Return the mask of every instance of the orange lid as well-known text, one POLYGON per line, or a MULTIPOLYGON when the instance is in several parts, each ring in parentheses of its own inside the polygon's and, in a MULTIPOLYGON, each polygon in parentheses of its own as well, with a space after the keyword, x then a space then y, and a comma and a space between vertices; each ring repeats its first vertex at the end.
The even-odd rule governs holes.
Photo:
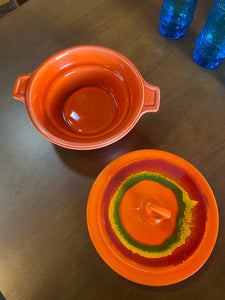
POLYGON ((181 158, 166 152, 154 150, 141 150, 126 154, 114 160, 102 171, 96 180, 90 192, 87 209, 87 220, 89 232, 93 243, 96 249, 105 262, 115 271, 125 278, 140 284, 156 286, 168 285, 181 281, 195 273, 207 260, 213 249, 217 238, 219 221, 217 206, 213 193, 204 177, 190 164, 181 158))

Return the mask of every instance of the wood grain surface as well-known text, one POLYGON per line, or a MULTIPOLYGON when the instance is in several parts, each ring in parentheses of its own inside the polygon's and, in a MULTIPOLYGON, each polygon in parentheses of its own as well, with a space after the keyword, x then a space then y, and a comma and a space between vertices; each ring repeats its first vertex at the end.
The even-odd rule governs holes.
POLYGON ((176 41, 167 40, 158 33, 159 20, 158 16, 162 2, 157 0, 73 0, 31 0, 0 20, 0 289, 6 300, 94 299, 223 299, 225 292, 225 124, 225 61, 219 68, 210 71, 203 69, 194 63, 192 56, 195 40, 205 22, 212 5, 211 0, 199 0, 194 20, 184 37, 176 41), (110 161, 124 153, 134 150, 144 148, 166 150, 182 157, 199 169, 206 178, 214 191, 220 213, 220 230, 217 243, 213 252, 206 264, 195 275, 180 283, 166 287, 146 287, 128 281, 111 270, 101 259, 95 250, 89 237, 86 222, 86 205, 90 189, 97 175, 110 161), (145 80, 161 88, 161 104, 159 112, 144 115, 130 133, 117 143, 102 149, 90 151, 72 151, 55 146, 40 135, 31 123, 23 103, 13 100, 12 91, 17 75, 33 72, 40 63, 54 53, 65 48, 84 44, 94 44, 112 48, 126 55, 139 69, 145 80))

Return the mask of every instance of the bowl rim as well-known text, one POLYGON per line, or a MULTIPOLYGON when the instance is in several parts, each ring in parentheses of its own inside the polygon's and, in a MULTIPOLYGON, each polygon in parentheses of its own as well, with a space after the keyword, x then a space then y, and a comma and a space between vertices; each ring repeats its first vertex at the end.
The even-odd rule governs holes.
POLYGON ((93 45, 81 45, 64 49, 54 54, 48 58, 41 64, 39 65, 33 73, 29 81, 26 93, 26 99, 25 104, 30 118, 33 124, 38 131, 46 138, 55 144, 63 147, 71 149, 84 150, 88 150, 100 148, 107 146, 117 141, 125 136, 135 125, 138 121, 142 114, 143 109, 144 105, 144 80, 140 73, 133 63, 126 57, 122 54, 112 49, 105 47, 93 45), (57 137, 49 132, 39 121, 32 109, 31 104, 31 91, 35 80, 46 66, 48 62, 53 62, 57 57, 61 56, 67 52, 82 51, 83 49, 96 50, 107 52, 111 55, 117 56, 127 65, 128 65, 135 75, 137 79, 137 83, 139 88, 141 101, 140 100, 140 105, 138 110, 134 116, 130 121, 127 126, 118 132, 111 136, 101 140, 97 141, 84 143, 82 142, 76 142, 66 141, 62 139, 57 137))

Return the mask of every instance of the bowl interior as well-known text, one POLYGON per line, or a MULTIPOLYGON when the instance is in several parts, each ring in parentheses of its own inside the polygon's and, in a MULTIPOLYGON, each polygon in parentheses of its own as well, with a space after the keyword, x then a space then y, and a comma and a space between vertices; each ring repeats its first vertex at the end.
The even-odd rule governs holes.
POLYGON ((55 142, 60 144, 65 144, 70 147, 75 147, 79 144, 86 145, 101 143, 122 134, 138 120, 139 113, 142 107, 142 84, 140 75, 136 69, 126 58, 112 50, 104 48, 91 46, 77 47, 65 50, 51 57, 40 66, 33 75, 29 86, 27 98, 27 108, 33 122, 40 132, 55 142))

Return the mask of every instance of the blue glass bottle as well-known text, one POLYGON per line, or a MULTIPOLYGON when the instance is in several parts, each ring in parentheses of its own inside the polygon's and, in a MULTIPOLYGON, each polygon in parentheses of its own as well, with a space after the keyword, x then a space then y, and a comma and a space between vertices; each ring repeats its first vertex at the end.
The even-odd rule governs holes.
POLYGON ((205 68, 210 69, 214 68, 218 66, 222 63, 223 59, 225 56, 225 0, 216 0, 214 3, 210 13, 206 22, 199 36, 196 41, 195 46, 193 57, 196 63, 205 68))
POLYGON ((160 21, 159 30, 162 35, 167 38, 172 39, 177 39, 181 37, 186 33, 187 29, 187 28, 191 23, 193 19, 194 14, 197 2, 197 0, 164 0, 162 6, 159 16, 160 17, 160 21))

